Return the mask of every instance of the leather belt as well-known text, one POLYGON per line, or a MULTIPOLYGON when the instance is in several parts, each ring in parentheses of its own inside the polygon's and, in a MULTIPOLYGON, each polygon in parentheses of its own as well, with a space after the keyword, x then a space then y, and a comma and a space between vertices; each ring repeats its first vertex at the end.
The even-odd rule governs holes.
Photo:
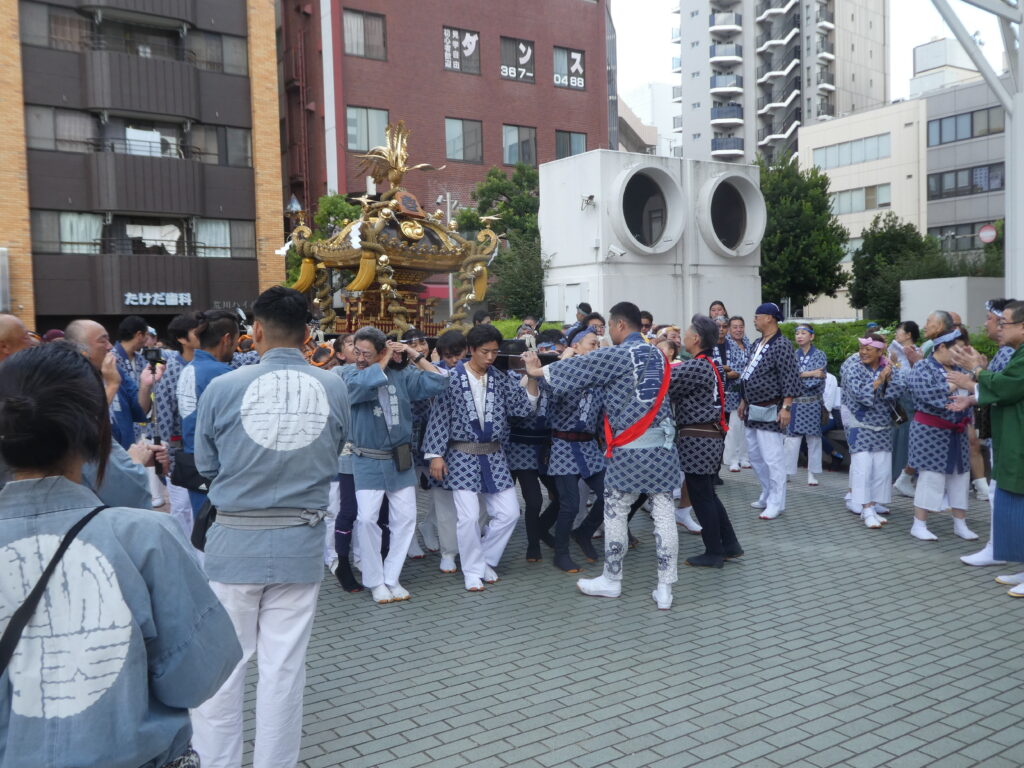
POLYGON ((497 453, 501 451, 501 446, 500 442, 479 442, 457 441, 451 441, 448 447, 470 455, 489 455, 497 453))
POLYGON ((553 438, 560 439, 569 442, 589 442, 596 439, 595 433, 553 430, 551 434, 553 438))

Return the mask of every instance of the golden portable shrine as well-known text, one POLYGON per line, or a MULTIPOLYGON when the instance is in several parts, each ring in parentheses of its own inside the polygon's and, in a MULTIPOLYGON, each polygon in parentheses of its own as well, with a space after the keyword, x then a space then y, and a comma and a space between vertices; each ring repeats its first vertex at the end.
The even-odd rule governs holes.
MULTIPOLYGON (((487 289, 487 265, 498 246, 499 237, 487 227, 471 241, 459 235, 454 221, 446 221, 443 210, 426 213, 415 196, 401 185, 405 174, 414 170, 436 170, 428 164, 406 167, 409 131, 402 120, 396 125, 386 127, 386 146, 376 147, 360 157, 359 170, 380 184, 387 180, 391 187, 376 200, 366 196, 354 199, 363 206, 358 220, 344 221, 341 230, 326 240, 310 242, 311 231, 301 219, 290 239, 301 259, 300 275, 292 287, 302 292, 310 292, 321 313, 320 327, 323 332, 351 332, 370 324, 386 332, 397 330, 400 334, 412 326, 434 336, 447 327, 464 328, 470 305, 485 298, 487 289), (421 298, 424 279, 439 273, 455 273, 456 296, 448 323, 433 320, 436 298, 421 298), (333 307, 334 292, 331 270, 348 270, 356 274, 341 292, 345 316, 339 317, 333 307)), ((497 217, 485 217, 485 225, 497 217)))

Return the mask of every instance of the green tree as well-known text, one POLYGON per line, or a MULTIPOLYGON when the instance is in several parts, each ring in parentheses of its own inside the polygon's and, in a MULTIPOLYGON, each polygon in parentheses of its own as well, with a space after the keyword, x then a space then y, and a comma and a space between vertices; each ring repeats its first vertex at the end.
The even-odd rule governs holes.
POLYGON ((898 320, 900 315, 900 280, 948 277, 957 273, 957 269, 942 253, 937 238, 924 235, 911 223, 900 220, 892 211, 875 216, 870 226, 862 232, 863 242, 853 256, 853 273, 850 285, 850 299, 852 306, 866 310, 865 314, 872 319, 888 322, 898 320))
MULTIPOLYGON (((309 239, 313 241, 326 239, 342 229, 345 219, 353 220, 359 217, 361 210, 361 206, 349 202, 344 195, 334 194, 320 197, 318 201, 316 211, 313 217, 312 235, 309 239)), ((286 284, 292 285, 298 277, 300 265, 300 260, 295 250, 290 248, 286 256, 286 284)))
POLYGON ((994 222, 997 233, 996 239, 991 243, 984 245, 981 267, 981 276, 1004 276, 1005 219, 1000 219, 994 222))
POLYGON ((539 207, 539 174, 536 168, 518 163, 510 177, 498 167, 492 167, 471 195, 477 204, 476 210, 463 208, 457 215, 457 225, 461 231, 479 230, 482 226, 480 216, 500 215, 500 220, 491 225, 496 232, 508 234, 509 247, 499 250, 489 268, 494 278, 487 295, 508 315, 520 317, 526 314, 540 315, 544 310, 543 286, 544 262, 541 252, 537 215, 539 207))
POLYGON ((832 212, 829 191, 829 177, 815 167, 803 171, 787 155, 771 165, 759 157, 761 188, 767 208, 767 225, 761 245, 762 298, 772 301, 788 298, 793 308, 803 307, 818 295, 823 294, 833 297, 846 283, 847 277, 840 264, 844 256, 848 233, 832 212))

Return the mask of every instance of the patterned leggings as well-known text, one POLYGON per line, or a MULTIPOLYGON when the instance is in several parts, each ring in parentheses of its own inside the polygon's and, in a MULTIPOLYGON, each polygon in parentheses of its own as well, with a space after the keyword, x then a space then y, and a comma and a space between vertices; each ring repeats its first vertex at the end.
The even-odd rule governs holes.
MULTIPOLYGON (((621 580, 623 559, 627 550, 628 536, 627 524, 631 504, 640 494, 620 491, 606 487, 604 517, 605 545, 605 557, 604 576, 612 580, 621 580)), ((678 541, 672 493, 651 493, 658 573, 658 583, 671 585, 677 581, 677 563, 678 541)))

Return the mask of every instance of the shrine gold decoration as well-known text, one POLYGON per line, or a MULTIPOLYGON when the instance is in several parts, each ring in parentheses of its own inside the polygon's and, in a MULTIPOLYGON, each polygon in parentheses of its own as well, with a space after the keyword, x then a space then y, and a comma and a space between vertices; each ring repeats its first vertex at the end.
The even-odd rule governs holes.
POLYGON ((335 327, 331 270, 345 270, 354 275, 342 292, 346 317, 337 321, 350 329, 368 323, 403 331, 411 327, 410 318, 424 322, 424 313, 437 301, 420 299, 423 279, 438 273, 454 273, 457 294, 448 327, 464 328, 470 305, 487 297, 488 264, 499 246, 499 238, 489 227, 498 217, 486 217, 484 229, 471 241, 457 233, 455 222, 446 219, 443 211, 426 213, 413 194, 401 186, 405 173, 416 170, 436 170, 428 164, 407 165, 409 131, 403 121, 386 129, 386 144, 359 156, 359 173, 371 176, 379 185, 388 180, 391 187, 376 200, 367 195, 351 199, 362 206, 359 219, 344 222, 340 231, 325 240, 310 242, 311 232, 304 224, 292 231, 291 242, 301 260, 299 277, 292 287, 306 293, 315 287, 322 312, 321 329, 331 332, 342 329, 335 327))

